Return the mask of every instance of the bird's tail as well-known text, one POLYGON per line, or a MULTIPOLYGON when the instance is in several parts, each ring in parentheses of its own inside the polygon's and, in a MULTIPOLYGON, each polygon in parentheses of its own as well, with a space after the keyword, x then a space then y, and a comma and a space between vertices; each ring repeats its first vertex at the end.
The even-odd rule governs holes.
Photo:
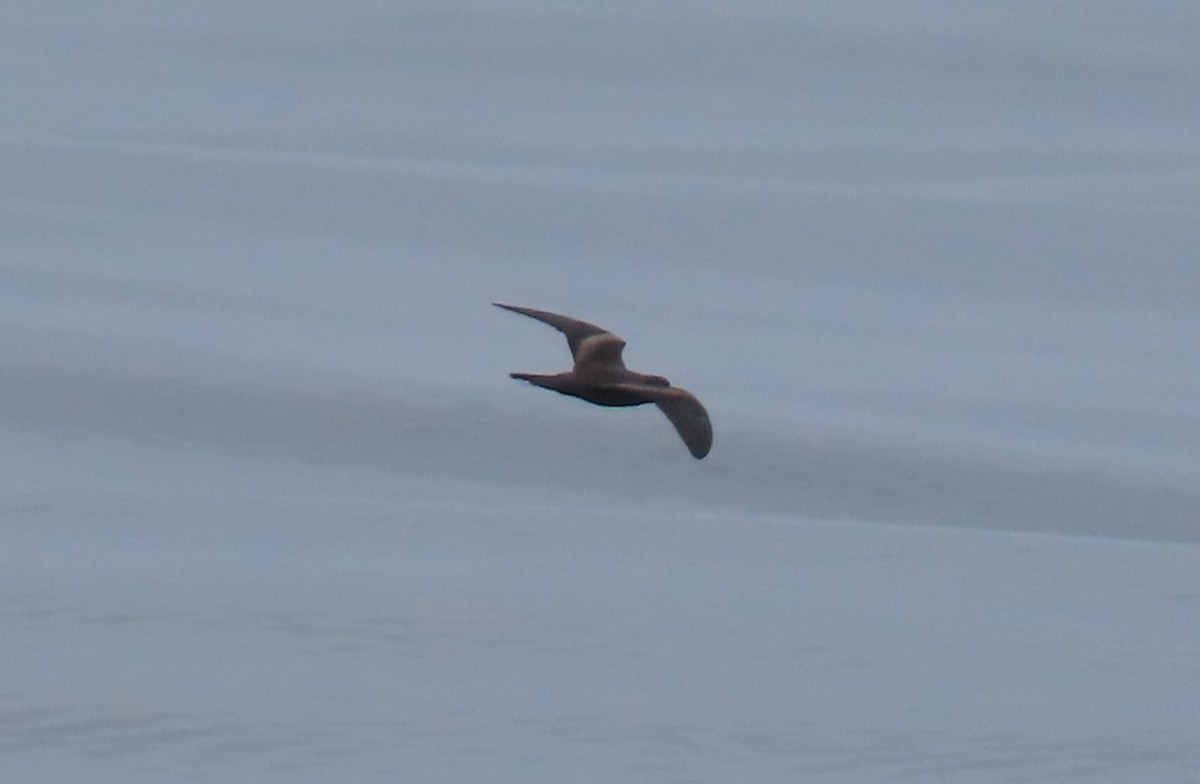
POLYGON ((556 377, 553 375, 518 372, 511 372, 510 377, 517 380, 521 380, 545 388, 554 388, 551 380, 556 377))

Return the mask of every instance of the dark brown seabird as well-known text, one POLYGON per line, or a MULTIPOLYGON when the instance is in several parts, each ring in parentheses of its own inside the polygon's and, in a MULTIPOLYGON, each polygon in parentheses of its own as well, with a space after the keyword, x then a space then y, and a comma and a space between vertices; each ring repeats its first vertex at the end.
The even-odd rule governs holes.
POLYGON ((521 306, 493 303, 498 307, 531 317, 556 328, 564 334, 574 359, 574 368, 570 371, 554 374, 510 373, 510 377, 599 405, 613 407, 638 406, 654 402, 671 422, 693 456, 699 460, 708 454, 712 443, 712 428, 707 412, 698 399, 686 390, 672 386, 666 377, 635 372, 626 369, 621 355, 626 342, 616 335, 598 326, 563 315, 521 306))

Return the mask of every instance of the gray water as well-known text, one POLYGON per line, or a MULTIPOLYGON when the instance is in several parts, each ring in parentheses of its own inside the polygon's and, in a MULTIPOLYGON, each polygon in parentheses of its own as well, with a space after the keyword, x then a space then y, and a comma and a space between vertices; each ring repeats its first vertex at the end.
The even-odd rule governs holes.
POLYGON ((64 3, 17 3, 0 32, 0 778, 22 782, 301 781, 1187 781, 1200 779, 1200 284, 1199 10, 1183 3, 807 3, 803 8, 757 0, 726 10, 683 3, 204 3, 64 3), (703 399, 716 427, 712 455, 694 462, 657 410, 602 410, 512 382, 507 372, 563 370, 570 356, 552 329, 489 306, 494 299, 572 313, 623 335, 630 367, 665 374, 703 399))

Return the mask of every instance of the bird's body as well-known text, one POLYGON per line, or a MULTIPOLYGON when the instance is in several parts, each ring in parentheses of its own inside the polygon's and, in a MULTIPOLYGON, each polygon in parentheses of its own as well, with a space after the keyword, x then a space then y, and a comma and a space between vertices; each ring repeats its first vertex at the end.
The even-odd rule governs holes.
POLYGON ((671 385, 666 377, 629 371, 621 358, 625 342, 620 337, 595 325, 559 314, 519 306, 492 303, 499 307, 531 317, 555 327, 565 335, 574 359, 573 370, 556 374, 510 373, 511 377, 601 406, 624 407, 655 403, 670 420, 694 457, 703 458, 711 448, 712 431, 707 412, 697 399, 687 391, 671 385))

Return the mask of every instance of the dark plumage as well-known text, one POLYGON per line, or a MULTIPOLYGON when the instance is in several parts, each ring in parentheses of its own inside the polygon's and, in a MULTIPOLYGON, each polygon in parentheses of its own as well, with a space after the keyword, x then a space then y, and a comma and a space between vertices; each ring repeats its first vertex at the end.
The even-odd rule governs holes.
POLYGON ((664 377, 631 371, 626 368, 621 355, 626 342, 616 335, 595 325, 566 316, 536 309, 499 303, 492 303, 499 307, 534 318, 556 328, 565 335, 574 360, 573 370, 556 374, 510 373, 511 377, 600 405, 616 407, 655 403, 672 423, 692 455, 699 460, 707 455, 712 445, 712 428, 707 412, 697 398, 685 390, 674 386, 664 377))

